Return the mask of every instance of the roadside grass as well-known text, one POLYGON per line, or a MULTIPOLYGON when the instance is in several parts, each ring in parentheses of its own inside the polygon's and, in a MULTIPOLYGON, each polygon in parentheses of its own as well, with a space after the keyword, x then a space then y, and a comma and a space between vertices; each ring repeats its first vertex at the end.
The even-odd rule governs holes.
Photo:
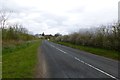
POLYGON ((2 59, 3 64, 2 65, 2 78, 33 78, 34 76, 35 67, 37 63, 37 50, 41 43, 41 40, 36 40, 38 41, 34 41, 28 44, 29 43, 26 43, 16 47, 15 49, 15 47, 13 48, 5 49, 7 50, 3 52, 2 59))
MULTIPOLYGON (((2 77, 2 46, 0 41, 0 80, 2 77)), ((0 38, 0 40, 1 40, 1 39, 0 38)))
POLYGON ((28 41, 26 42, 15 42, 13 43, 7 42, 7 44, 3 44, 2 47, 2 54, 4 55, 5 54, 14 52, 21 49, 25 48, 31 44, 31 43, 35 41, 28 41))
POLYGON ((85 51, 98 55, 102 56, 113 59, 118 60, 120 60, 119 55, 120 57, 120 52, 115 51, 111 50, 108 50, 99 48, 95 48, 86 46, 77 45, 69 43, 63 42, 56 42, 56 43, 70 47, 74 48, 85 51))

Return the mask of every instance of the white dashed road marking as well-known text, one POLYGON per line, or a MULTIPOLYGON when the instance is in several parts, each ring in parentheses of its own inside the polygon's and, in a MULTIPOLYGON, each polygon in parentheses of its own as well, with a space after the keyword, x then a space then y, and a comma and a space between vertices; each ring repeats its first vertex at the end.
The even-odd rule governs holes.
MULTIPOLYGON (((84 64, 85 64, 90 67, 106 75, 117 80, 118 80, 118 79, 110 74, 109 74, 106 72, 96 67, 92 66, 92 65, 85 62, 76 57, 74 57, 75 59, 84 64)), ((51 46, 62 52, 66 54, 68 54, 68 53, 52 45, 51 46)))
POLYGON ((117 80, 119 80, 117 78, 109 74, 102 70, 100 70, 100 69, 93 66, 92 65, 85 62, 81 60, 76 57, 75 58, 75 59, 87 65, 92 68, 93 68, 98 71, 105 74, 106 75, 117 80))
POLYGON ((66 52, 52 45, 51 46, 64 53, 67 54, 66 52))
POLYGON ((62 52, 66 54, 68 54, 66 52, 58 48, 55 48, 62 52))

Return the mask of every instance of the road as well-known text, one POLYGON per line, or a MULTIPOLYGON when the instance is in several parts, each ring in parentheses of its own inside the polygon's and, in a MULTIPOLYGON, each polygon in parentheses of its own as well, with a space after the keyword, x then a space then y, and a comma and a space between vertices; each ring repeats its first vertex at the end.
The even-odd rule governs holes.
POLYGON ((41 64, 40 68, 42 71, 41 73, 42 77, 47 78, 109 78, 118 79, 118 61, 117 61, 103 57, 86 52, 75 49, 58 44, 53 43, 46 40, 42 42, 41 50, 41 54, 38 55, 40 59, 40 64, 41 64))

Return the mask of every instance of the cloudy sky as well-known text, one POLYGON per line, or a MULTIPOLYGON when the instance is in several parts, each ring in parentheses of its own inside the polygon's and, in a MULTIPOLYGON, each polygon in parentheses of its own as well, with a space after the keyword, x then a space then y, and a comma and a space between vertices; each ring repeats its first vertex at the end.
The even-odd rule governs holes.
POLYGON ((19 23, 23 25, 30 31, 31 31, 35 34, 44 32, 46 34, 53 34, 58 33, 67 34, 72 32, 77 31, 81 28, 86 28, 103 24, 108 24, 114 22, 118 20, 118 1, 120 0, 0 0, 0 10, 8 10, 13 11, 8 21, 10 23, 19 23))

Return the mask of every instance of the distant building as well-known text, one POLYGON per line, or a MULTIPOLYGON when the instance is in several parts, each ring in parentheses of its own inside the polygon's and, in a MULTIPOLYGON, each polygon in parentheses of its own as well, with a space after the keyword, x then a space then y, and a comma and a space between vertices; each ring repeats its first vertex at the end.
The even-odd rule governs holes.
POLYGON ((35 36, 39 38, 43 38, 42 34, 36 34, 35 36))

